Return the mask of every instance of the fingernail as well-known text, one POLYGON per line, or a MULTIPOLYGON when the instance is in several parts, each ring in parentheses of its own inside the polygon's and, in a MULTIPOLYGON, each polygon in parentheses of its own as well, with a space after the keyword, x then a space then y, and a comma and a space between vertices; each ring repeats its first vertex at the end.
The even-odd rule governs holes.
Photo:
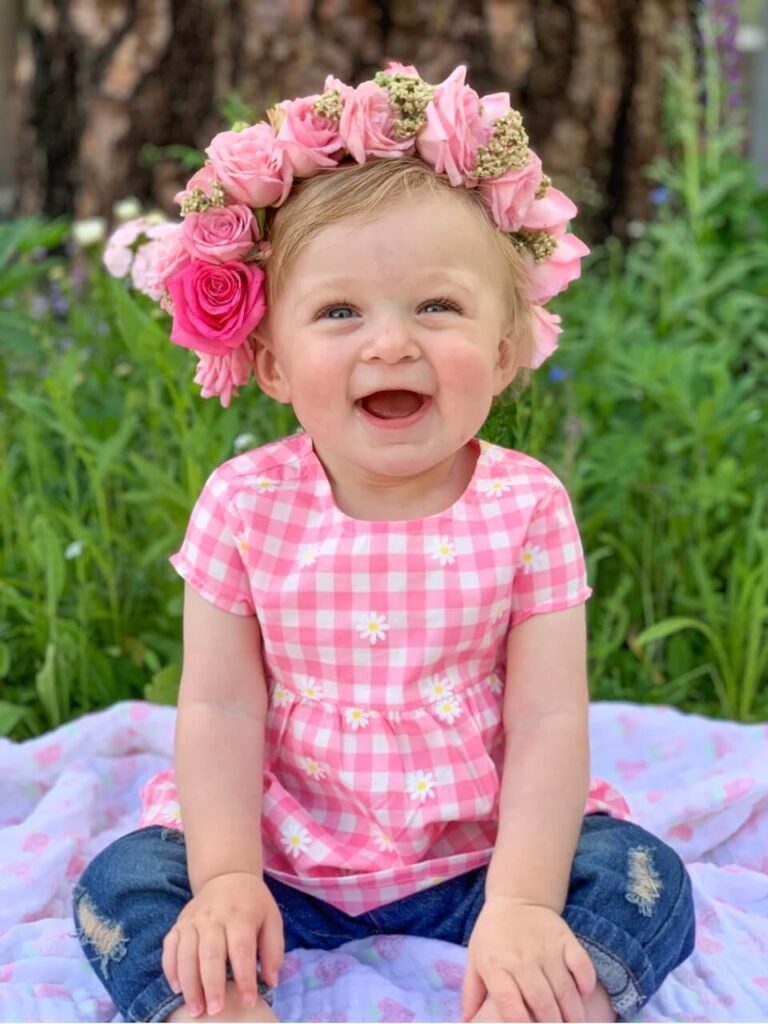
POLYGON ((222 1008, 222 1004, 217 1000, 213 1000, 208 1003, 208 1012, 207 1010, 209 1016, 213 1015, 219 1012, 222 1008))
POLYGON ((256 1000, 255 996, 251 993, 246 993, 244 996, 244 1005, 248 1007, 252 1007, 256 1005, 256 1000))
POLYGON ((188 1005, 189 1012, 193 1017, 200 1015, 202 1011, 200 1004, 192 1003, 188 1005))

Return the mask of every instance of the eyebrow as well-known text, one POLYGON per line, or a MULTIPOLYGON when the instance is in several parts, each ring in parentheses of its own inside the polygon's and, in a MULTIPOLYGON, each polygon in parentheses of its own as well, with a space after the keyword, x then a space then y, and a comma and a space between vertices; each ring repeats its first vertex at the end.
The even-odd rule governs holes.
MULTIPOLYGON (((477 276, 460 272, 448 270, 449 271, 433 271, 409 282, 409 287, 431 290, 433 288, 454 287, 474 297, 479 281, 477 276)), ((351 276, 320 276, 305 278, 300 301, 304 301, 315 293, 327 290, 337 292, 355 288, 367 282, 368 278, 359 278, 351 276)))

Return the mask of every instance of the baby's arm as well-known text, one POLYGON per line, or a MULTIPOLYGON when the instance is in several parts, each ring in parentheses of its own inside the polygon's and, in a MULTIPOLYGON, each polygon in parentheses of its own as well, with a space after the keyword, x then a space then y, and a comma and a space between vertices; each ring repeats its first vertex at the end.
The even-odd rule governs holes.
POLYGON ((596 978, 589 958, 560 916, 566 903, 572 862, 578 841, 589 788, 588 688, 587 676, 585 608, 583 604, 560 611, 533 615, 512 629, 507 643, 507 672, 503 716, 506 742, 500 798, 498 835, 486 878, 486 901, 470 940, 467 977, 464 988, 465 1021, 477 1012, 486 997, 491 1000, 476 1019, 527 1020, 526 1006, 534 1011, 536 1020, 584 1020, 581 1002, 592 991, 596 978))
MULTIPOLYGON (((284 951, 281 913, 264 880, 261 829, 265 723, 267 707, 266 686, 261 655, 261 636, 256 616, 241 616, 219 609, 188 584, 185 588, 184 629, 184 661, 178 706, 175 748, 176 779, 186 844, 188 875, 193 896, 164 940, 163 969, 174 990, 183 992, 187 1009, 192 1013, 207 1004, 209 1014, 217 1012, 229 997, 225 974, 227 958, 230 962, 241 999, 257 1004, 256 961, 260 959, 262 975, 275 985, 284 951)), ((273 1020, 271 1012, 253 1019, 273 1020)))

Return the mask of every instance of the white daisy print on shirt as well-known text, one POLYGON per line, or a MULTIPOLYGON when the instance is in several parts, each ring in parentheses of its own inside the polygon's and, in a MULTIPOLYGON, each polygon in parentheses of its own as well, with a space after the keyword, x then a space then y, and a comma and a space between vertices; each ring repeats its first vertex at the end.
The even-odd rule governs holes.
POLYGON ((278 683, 274 688, 272 692, 272 702, 275 707, 286 707, 292 702, 293 698, 289 690, 281 684, 278 683))
POLYGON ((373 841, 382 852, 392 852, 396 849, 392 841, 381 829, 377 829, 373 836, 373 841))
POLYGON ((422 770, 406 773, 406 787, 407 791, 410 795, 411 799, 415 800, 419 799, 423 801, 428 797, 434 795, 435 778, 432 772, 425 772, 422 770))
POLYGON ((491 615, 493 621, 496 622, 505 617, 510 607, 510 601, 506 599, 497 602, 493 605, 491 615))
POLYGON ((493 693, 497 695, 501 693, 503 688, 502 681, 497 673, 492 673, 488 678, 488 684, 493 693))
POLYGON ((449 565, 454 563, 456 559, 454 542, 447 536, 442 536, 438 538, 432 538, 427 549, 429 554, 434 558, 438 560, 441 566, 449 565))
POLYGON ((512 480, 506 478, 491 478, 493 479, 480 481, 479 486, 479 492, 489 497, 496 497, 502 494, 513 486, 512 480))
POLYGON ((373 646, 377 641, 386 639, 386 632, 389 628, 384 616, 380 615, 375 612, 370 611, 366 613, 359 614, 355 617, 354 626, 362 639, 368 639, 373 646))
POLYGON ((310 833, 302 826, 290 820, 282 826, 281 830, 282 834, 281 839, 289 855, 298 858, 301 853, 308 853, 311 839, 310 833))
POLYGON ((354 730, 369 725, 370 714, 367 710, 358 708, 344 708, 344 716, 347 724, 354 730))
POLYGON ((312 758, 308 757, 301 757, 300 763, 305 772, 311 777, 322 780, 327 776, 328 766, 319 762, 312 758))
POLYGON ((301 568, 313 565, 322 552, 322 546, 319 542, 311 545, 304 546, 300 551, 297 559, 298 563, 301 568))
POLYGON ((492 444, 486 440, 480 439, 480 445, 481 453, 478 459, 479 462, 486 463, 495 463, 499 461, 503 458, 503 453, 499 446, 492 444))
POLYGON ((462 708, 458 697, 454 694, 449 694, 434 705, 435 712, 440 720, 452 725, 456 718, 461 714, 462 708))
POLYGON ((276 490, 277 482, 265 476, 257 477, 256 486, 260 494, 261 493, 271 493, 276 490))
POLYGON ((301 697, 308 700, 319 700, 322 696, 322 684, 312 678, 304 676, 299 678, 297 684, 299 692, 301 697))
POLYGON ((235 537, 238 550, 242 556, 246 556, 248 552, 248 542, 245 535, 240 535, 235 537))
POLYGON ((426 699, 436 701, 448 695, 453 689, 453 684, 449 678, 435 675, 420 683, 420 690, 425 695, 426 699))
POLYGON ((526 575, 533 570, 537 570, 548 567, 548 560, 546 554, 540 546, 528 544, 523 547, 520 557, 520 563, 526 575))

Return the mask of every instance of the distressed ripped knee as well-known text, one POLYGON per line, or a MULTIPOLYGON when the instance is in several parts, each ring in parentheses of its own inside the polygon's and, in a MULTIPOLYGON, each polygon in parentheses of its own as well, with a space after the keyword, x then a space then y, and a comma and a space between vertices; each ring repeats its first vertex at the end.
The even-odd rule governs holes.
POLYGON ((104 975, 108 974, 109 962, 119 962, 127 953, 127 939, 121 925, 102 918, 97 911, 88 895, 84 893, 75 896, 75 911, 79 932, 79 938, 84 945, 87 943, 93 946, 99 956, 101 969, 104 975))
POLYGON ((652 917, 654 907, 660 896, 663 885, 655 866, 653 858, 653 851, 648 847, 636 847, 629 850, 628 859, 628 887, 625 897, 627 901, 635 905, 643 916, 652 917))

